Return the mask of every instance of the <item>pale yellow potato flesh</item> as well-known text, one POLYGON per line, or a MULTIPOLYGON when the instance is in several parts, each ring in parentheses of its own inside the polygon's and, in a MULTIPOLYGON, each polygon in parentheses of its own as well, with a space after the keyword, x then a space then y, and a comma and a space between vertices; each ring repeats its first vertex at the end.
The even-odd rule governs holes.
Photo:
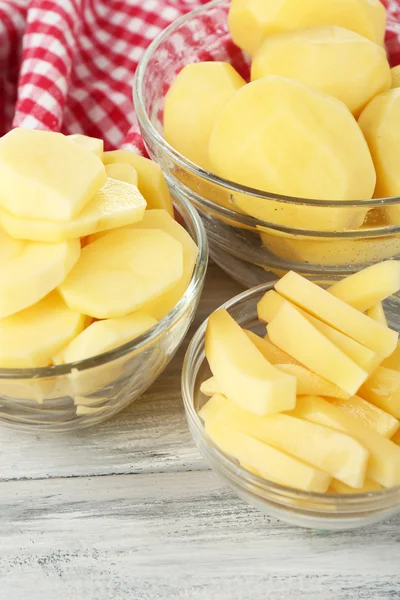
POLYGON ((209 317, 206 332, 205 347, 206 355, 211 371, 218 382, 225 396, 252 412, 259 415, 287 410, 295 406, 296 398, 296 379, 281 372, 268 362, 242 329, 225 309, 219 309, 209 317))
POLYGON ((253 0, 232 0, 228 18, 228 24, 234 42, 241 48, 252 55, 268 35, 299 28, 321 25, 336 25, 354 31, 378 44, 383 44, 386 24, 386 11, 380 0, 337 0, 330 2, 323 0, 253 0))
POLYGON ((316 27, 309 27, 271 35, 265 38, 253 57, 251 72, 252 81, 271 75, 278 75, 299 81, 337 98, 346 105, 356 117, 376 95, 389 89, 391 85, 391 75, 390 68, 384 48, 353 31, 332 25, 316 27))
POLYGON ((64 222, 76 216, 83 210, 106 180, 105 168, 98 157, 59 133, 38 130, 18 129, 12 130, 0 139, 0 178, 2 182, 2 189, 0 195, 0 206, 15 216, 36 219, 48 219, 64 222))
POLYGON ((397 371, 400 371, 400 342, 398 342, 397 346, 393 353, 382 362, 380 366, 397 371))
POLYGON ((103 162, 105 166, 116 163, 127 163, 136 169, 138 177, 138 186, 139 190, 144 197, 147 203, 147 207, 153 209, 159 208, 165 209, 172 217, 174 213, 171 198, 167 184, 160 166, 153 161, 128 150, 116 150, 104 152, 103 157, 103 162))
POLYGON ((182 245, 169 235, 160 230, 118 229, 83 248, 80 259, 59 288, 59 290, 67 304, 71 307, 97 319, 120 317, 141 309, 148 303, 163 295, 178 283, 183 274, 183 252, 182 245))
POLYGON ((58 286, 66 277, 79 259, 81 250, 79 240, 72 240, 55 244, 22 241, 11 238, 5 231, 0 229, 0 319, 7 317, 36 303, 58 286))
POLYGON ((353 494, 368 493, 378 491, 382 489, 381 485, 371 480, 366 479, 362 488, 355 488, 347 485, 340 481, 333 479, 329 488, 328 493, 347 494, 353 494))
POLYGON ((136 169, 131 165, 127 163, 119 162, 121 163, 115 162, 117 163, 112 163, 105 166, 107 177, 135 185, 137 188, 138 184, 138 175, 136 169))
POLYGON ((391 69, 391 74, 392 82, 391 87, 394 88, 399 88, 400 86, 400 65, 397 65, 391 69))
POLYGON ((370 453, 367 470, 367 477, 385 487, 400 485, 400 448, 391 441, 376 433, 364 424, 320 397, 312 396, 303 396, 298 398, 295 410, 290 413, 294 416, 314 422, 324 426, 343 431, 361 442, 370 453))
POLYGON ((219 393, 214 393, 206 403, 200 410, 198 414, 205 422, 215 417, 220 409, 228 403, 230 402, 226 397, 219 393))
POLYGON ((388 322, 385 313, 384 308, 381 302, 378 302, 378 303, 372 306, 366 311, 366 315, 381 324, 387 327, 388 326, 388 322))
MULTIPOLYGON (((355 396, 350 399, 345 400, 336 398, 327 398, 335 406, 346 412, 362 422, 379 434, 387 438, 391 438, 399 428, 400 424, 398 420, 388 413, 358 396, 355 396)), ((324 394, 318 394, 323 396, 324 394)))
POLYGON ((362 386, 359 391, 359 395, 373 404, 392 415, 396 418, 400 420, 400 373, 399 371, 380 366, 372 374, 362 386))
POLYGON ((66 137, 70 140, 79 145, 87 151, 95 154, 98 158, 102 159, 104 148, 104 143, 102 139, 96 138, 82 134, 71 134, 66 137))
POLYGON ((205 395, 211 397, 215 396, 216 395, 221 395, 222 390, 217 381, 215 377, 210 377, 210 378, 202 382, 200 386, 200 392, 205 395))
POLYGON ((4 229, 14 238, 46 242, 61 242, 87 236, 99 231, 103 232, 126 225, 132 224, 142 219, 146 206, 146 202, 137 187, 128 183, 108 178, 105 183, 96 193, 91 201, 78 215, 67 222, 23 218, 14 216, 0 207, 0 222, 4 229))
POLYGON ((165 96, 163 121, 164 127, 164 136, 167 142, 185 157, 204 169, 211 170, 208 151, 209 140, 216 119, 223 109, 225 103, 237 90, 244 86, 246 82, 228 62, 209 61, 187 64, 179 73, 165 96))

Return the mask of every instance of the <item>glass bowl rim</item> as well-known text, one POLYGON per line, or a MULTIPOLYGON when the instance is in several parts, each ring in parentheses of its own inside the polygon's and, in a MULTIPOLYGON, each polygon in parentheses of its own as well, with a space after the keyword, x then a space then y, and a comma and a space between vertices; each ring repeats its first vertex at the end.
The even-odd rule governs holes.
MULTIPOLYGON (((202 347, 204 355, 204 342, 208 316, 197 329, 190 342, 185 355, 182 371, 181 383, 183 402, 188 421, 194 426, 201 437, 221 465, 230 471, 235 480, 236 485, 243 486, 247 483, 251 484, 254 493, 258 494, 264 501, 269 499, 263 495, 273 492, 277 498, 286 499, 295 499, 303 503, 297 510, 309 510, 307 502, 318 502, 318 508, 311 508, 315 511, 329 509, 335 504, 336 513, 345 512, 349 510, 368 510, 369 507, 379 509, 379 507, 373 506, 374 502, 384 501, 385 505, 392 498, 400 504, 400 485, 375 491, 351 494, 335 494, 304 491, 267 480, 248 471, 232 458, 221 450, 206 433, 203 422, 194 408, 193 395, 191 388, 193 384, 192 359, 202 347)), ((216 309, 224 308, 228 310, 243 302, 256 297, 260 292, 264 293, 272 289, 278 279, 271 282, 264 283, 244 291, 227 301, 216 309)), ((313 277, 309 280, 320 281, 331 281, 335 278, 323 277, 313 277)))
MULTIPOLYGON (((174 149, 157 130, 152 123, 145 107, 145 100, 144 79, 150 62, 160 45, 164 43, 172 34, 188 21, 216 7, 226 5, 228 0, 213 0, 207 4, 193 10, 177 19, 157 36, 144 52, 140 60, 135 74, 133 88, 133 97, 139 124, 156 146, 162 149, 166 156, 181 168, 197 177, 226 190, 232 194, 239 193, 265 200, 273 200, 285 206, 285 204, 324 208, 350 207, 370 209, 400 204, 400 196, 368 199, 331 201, 294 197, 265 192, 257 189, 241 185, 218 176, 201 168, 174 149)), ((253 226, 260 224, 272 229, 282 230, 280 226, 231 210, 204 198, 191 190, 192 195, 200 205, 213 210, 222 216, 245 225, 253 226)), ((400 232, 400 226, 393 225, 373 228, 362 229, 363 236, 370 232, 375 235, 400 232)), ((318 232, 314 231, 287 229, 292 233, 296 233, 320 235, 322 233, 327 237, 334 237, 344 232, 318 232)), ((351 235, 352 231, 348 230, 344 233, 351 235)))
POLYGON ((186 200, 182 198, 175 198, 174 202, 178 208, 182 207, 184 211, 184 221, 190 223, 194 236, 194 240, 198 247, 198 255, 190 282, 185 292, 173 309, 146 332, 130 341, 111 350, 76 362, 60 365, 32 368, 0 368, 0 380, 11 380, 16 379, 20 380, 49 378, 68 375, 75 370, 82 371, 101 366, 120 358, 153 342, 178 321, 186 311, 192 302, 199 294, 206 275, 208 260, 208 242, 204 226, 200 217, 195 208, 186 200))

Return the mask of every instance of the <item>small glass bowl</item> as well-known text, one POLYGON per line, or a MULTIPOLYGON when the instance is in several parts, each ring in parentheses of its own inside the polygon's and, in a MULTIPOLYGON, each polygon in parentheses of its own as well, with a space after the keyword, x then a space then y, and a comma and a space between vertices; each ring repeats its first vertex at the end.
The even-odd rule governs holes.
POLYGON ((246 78, 249 74, 249 59, 234 45, 227 27, 229 0, 215 0, 177 20, 159 35, 144 54, 137 70, 134 87, 134 101, 143 137, 150 156, 161 165, 174 197, 190 200, 197 208, 202 218, 208 235, 211 258, 231 276, 248 287, 262 283, 291 269, 308 276, 343 276, 385 259, 397 257, 400 253, 400 198, 329 202, 296 198, 261 192, 220 178, 198 167, 170 146, 163 137, 163 111, 165 95, 177 74, 185 65, 204 60, 228 61, 246 78), (268 205, 268 220, 260 219, 260 207, 263 218, 268 205), (240 212, 246 200, 248 214, 240 212))
POLYGON ((150 330, 134 340, 104 354, 66 365, 29 369, 0 369, 0 424, 28 431, 60 432, 88 427, 102 422, 116 414, 142 395, 164 370, 181 344, 194 317, 204 283, 208 259, 207 239, 201 220, 189 203, 182 200, 176 202, 175 206, 186 228, 198 246, 199 252, 191 281, 185 293, 173 310, 150 330))
MULTIPOLYGON (((244 499, 262 511, 294 525, 311 528, 330 530, 345 530, 373 524, 400 512, 400 486, 389 488, 375 492, 350 495, 311 493, 280 485, 261 478, 241 467, 235 459, 222 452, 207 434, 198 412, 208 399, 200 391, 200 384, 211 375, 205 356, 204 344, 207 320, 199 328, 192 339, 185 357, 182 376, 182 391, 186 415, 190 431, 194 440, 209 466, 244 499)), ((241 326, 261 335, 265 332, 265 326, 257 320, 257 303, 267 291, 273 288, 274 283, 261 285, 246 291, 227 302, 223 306, 241 326)), ((400 294, 389 298, 384 304, 390 327, 400 331, 400 294)), ((318 281, 322 285, 332 283, 333 279, 318 281)))

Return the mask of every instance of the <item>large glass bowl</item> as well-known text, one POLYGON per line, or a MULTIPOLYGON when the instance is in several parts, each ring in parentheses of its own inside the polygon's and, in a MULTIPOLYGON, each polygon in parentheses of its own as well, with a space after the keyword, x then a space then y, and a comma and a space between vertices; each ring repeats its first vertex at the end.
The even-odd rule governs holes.
POLYGON ((59 366, 31 369, 0 369, 0 423, 29 431, 65 431, 87 427, 102 422, 119 412, 143 394, 146 390, 164 370, 180 345, 194 317, 203 286, 207 267, 208 249, 204 228, 196 211, 184 200, 177 200, 174 206, 188 231, 198 246, 199 252, 191 281, 185 293, 174 309, 150 330, 134 340, 104 354, 74 363, 59 366))
MULTIPOLYGON (((387 518, 400 512, 400 486, 385 489, 377 492, 349 495, 310 493, 287 487, 262 479, 241 467, 237 461, 220 450, 207 434, 198 412, 208 399, 200 391, 200 384, 211 375, 205 356, 204 344, 207 321, 205 321, 196 332, 190 344, 185 357, 182 376, 182 392, 188 425, 194 440, 210 467, 244 499, 262 511, 289 523, 304 527, 331 530, 343 530, 369 525, 387 518)), ((273 283, 261 285, 240 294, 223 305, 241 326, 260 335, 265 331, 265 326, 257 320, 257 303, 265 293, 273 287, 273 283)), ((400 331, 400 294, 389 298, 384 304, 390 327, 400 331)), ((333 283, 333 279, 318 282, 325 284, 333 283)))
POLYGON ((271 280, 271 272, 278 276, 291 269, 306 275, 322 275, 343 276, 384 259, 393 258, 400 254, 400 198, 331 202, 294 198, 265 193, 229 182, 201 169, 170 146, 163 137, 163 109, 165 95, 180 70, 189 63, 207 60, 229 61, 243 76, 248 77, 249 60, 233 43, 227 27, 228 0, 215 0, 177 20, 152 43, 144 54, 137 70, 134 87, 134 100, 143 137, 150 156, 161 165, 174 197, 188 199, 196 206, 202 218, 208 235, 211 257, 230 275, 248 287, 271 280), (268 220, 260 220, 260 207, 268 207, 268 220), (247 215, 239 212, 245 198, 248 209, 247 215), (290 226, 295 221, 296 228, 290 226))

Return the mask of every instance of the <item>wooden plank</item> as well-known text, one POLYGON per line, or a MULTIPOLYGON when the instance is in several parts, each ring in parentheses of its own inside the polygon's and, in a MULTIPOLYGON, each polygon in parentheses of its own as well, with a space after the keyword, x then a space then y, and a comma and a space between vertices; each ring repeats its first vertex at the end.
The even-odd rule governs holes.
POLYGON ((399 598, 400 588, 399 556, 400 544, 400 518, 365 529, 339 533, 318 532, 295 528, 263 515, 240 501, 209 472, 174 473, 10 482, 0 484, 0 583, 1 597, 8 600, 81 600, 85 598, 99 600, 172 600, 177 598, 191 600, 349 600, 385 600, 399 598))
POLYGON ((185 350, 195 330, 205 317, 223 302, 240 292, 242 288, 215 266, 211 264, 205 288, 195 322, 184 344, 164 373, 145 395, 115 418, 97 427, 69 434, 49 435, 31 435, 0 426, 0 480, 27 478, 39 478, 110 474, 115 473, 136 473, 188 469, 201 469, 206 468, 192 441, 186 425, 180 391, 181 368, 185 350))

